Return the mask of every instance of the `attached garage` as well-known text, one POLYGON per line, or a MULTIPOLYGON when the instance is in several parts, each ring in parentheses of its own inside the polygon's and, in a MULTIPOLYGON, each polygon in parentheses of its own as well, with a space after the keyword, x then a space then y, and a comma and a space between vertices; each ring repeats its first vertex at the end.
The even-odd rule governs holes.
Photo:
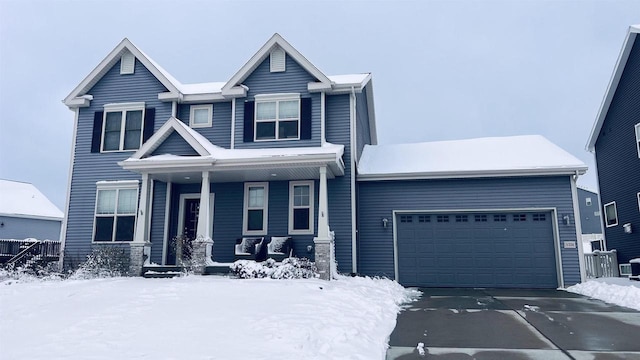
POLYGON ((358 168, 358 232, 357 245, 358 273, 373 276, 384 276, 398 280, 402 285, 423 287, 522 288, 553 288, 569 286, 581 281, 582 256, 577 208, 576 179, 587 169, 585 164, 540 136, 517 136, 505 138, 489 138, 431 143, 365 146, 358 168))
POLYGON ((494 211, 488 212, 433 213, 429 212, 415 213, 396 213, 395 220, 397 227, 396 241, 398 272, 398 281, 407 286, 445 287, 449 286, 494 288, 501 287, 556 288, 558 284, 556 264, 556 251, 552 213, 543 211, 530 212, 524 211, 494 211))

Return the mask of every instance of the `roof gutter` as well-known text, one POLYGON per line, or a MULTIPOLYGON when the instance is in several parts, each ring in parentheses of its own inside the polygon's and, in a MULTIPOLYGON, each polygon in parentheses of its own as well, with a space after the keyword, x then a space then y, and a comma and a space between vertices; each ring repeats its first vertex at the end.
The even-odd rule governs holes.
POLYGON ((506 170, 495 171, 491 172, 481 171, 449 172, 434 172, 412 173, 376 174, 368 174, 358 173, 358 181, 373 181, 396 180, 416 180, 439 179, 474 178, 514 177, 531 176, 576 175, 574 174, 582 175, 587 171, 587 166, 582 167, 570 168, 546 168, 542 169, 506 170))

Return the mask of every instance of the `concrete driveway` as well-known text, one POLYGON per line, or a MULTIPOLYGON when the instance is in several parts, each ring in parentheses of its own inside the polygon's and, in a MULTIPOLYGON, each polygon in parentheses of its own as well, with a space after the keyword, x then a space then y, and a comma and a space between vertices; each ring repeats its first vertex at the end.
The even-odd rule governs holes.
POLYGON ((442 360, 465 359, 543 359, 547 360, 564 359, 640 359, 640 312, 567 292, 554 290, 484 289, 442 289, 426 288, 420 300, 411 304, 398 315, 396 327, 390 337, 390 347, 387 353, 387 360, 434 359, 442 360), (419 342, 424 344, 423 356, 417 348, 419 342))

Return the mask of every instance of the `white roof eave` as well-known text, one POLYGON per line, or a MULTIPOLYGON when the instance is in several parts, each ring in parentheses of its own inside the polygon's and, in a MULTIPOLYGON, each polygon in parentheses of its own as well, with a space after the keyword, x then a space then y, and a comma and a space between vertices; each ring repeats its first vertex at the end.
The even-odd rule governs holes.
POLYGON ((358 173, 357 177, 358 181, 404 180, 444 179, 463 178, 481 178, 504 177, 546 176, 561 175, 583 175, 587 169, 586 165, 577 167, 547 168, 517 169, 511 169, 488 171, 458 171, 436 172, 397 173, 377 174, 358 173))

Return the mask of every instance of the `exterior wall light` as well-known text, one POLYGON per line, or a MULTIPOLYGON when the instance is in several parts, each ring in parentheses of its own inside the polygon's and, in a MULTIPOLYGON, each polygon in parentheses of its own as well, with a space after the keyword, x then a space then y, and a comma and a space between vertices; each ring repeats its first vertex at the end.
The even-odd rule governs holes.
POLYGON ((382 221, 383 228, 387 228, 389 221, 389 219, 387 218, 383 218, 382 221))
POLYGON ((624 233, 629 234, 633 233, 632 232, 632 227, 631 223, 627 223, 623 225, 624 233))
POLYGON ((570 225, 570 216, 568 215, 564 215, 562 219, 563 219, 564 226, 565 225, 570 225))

